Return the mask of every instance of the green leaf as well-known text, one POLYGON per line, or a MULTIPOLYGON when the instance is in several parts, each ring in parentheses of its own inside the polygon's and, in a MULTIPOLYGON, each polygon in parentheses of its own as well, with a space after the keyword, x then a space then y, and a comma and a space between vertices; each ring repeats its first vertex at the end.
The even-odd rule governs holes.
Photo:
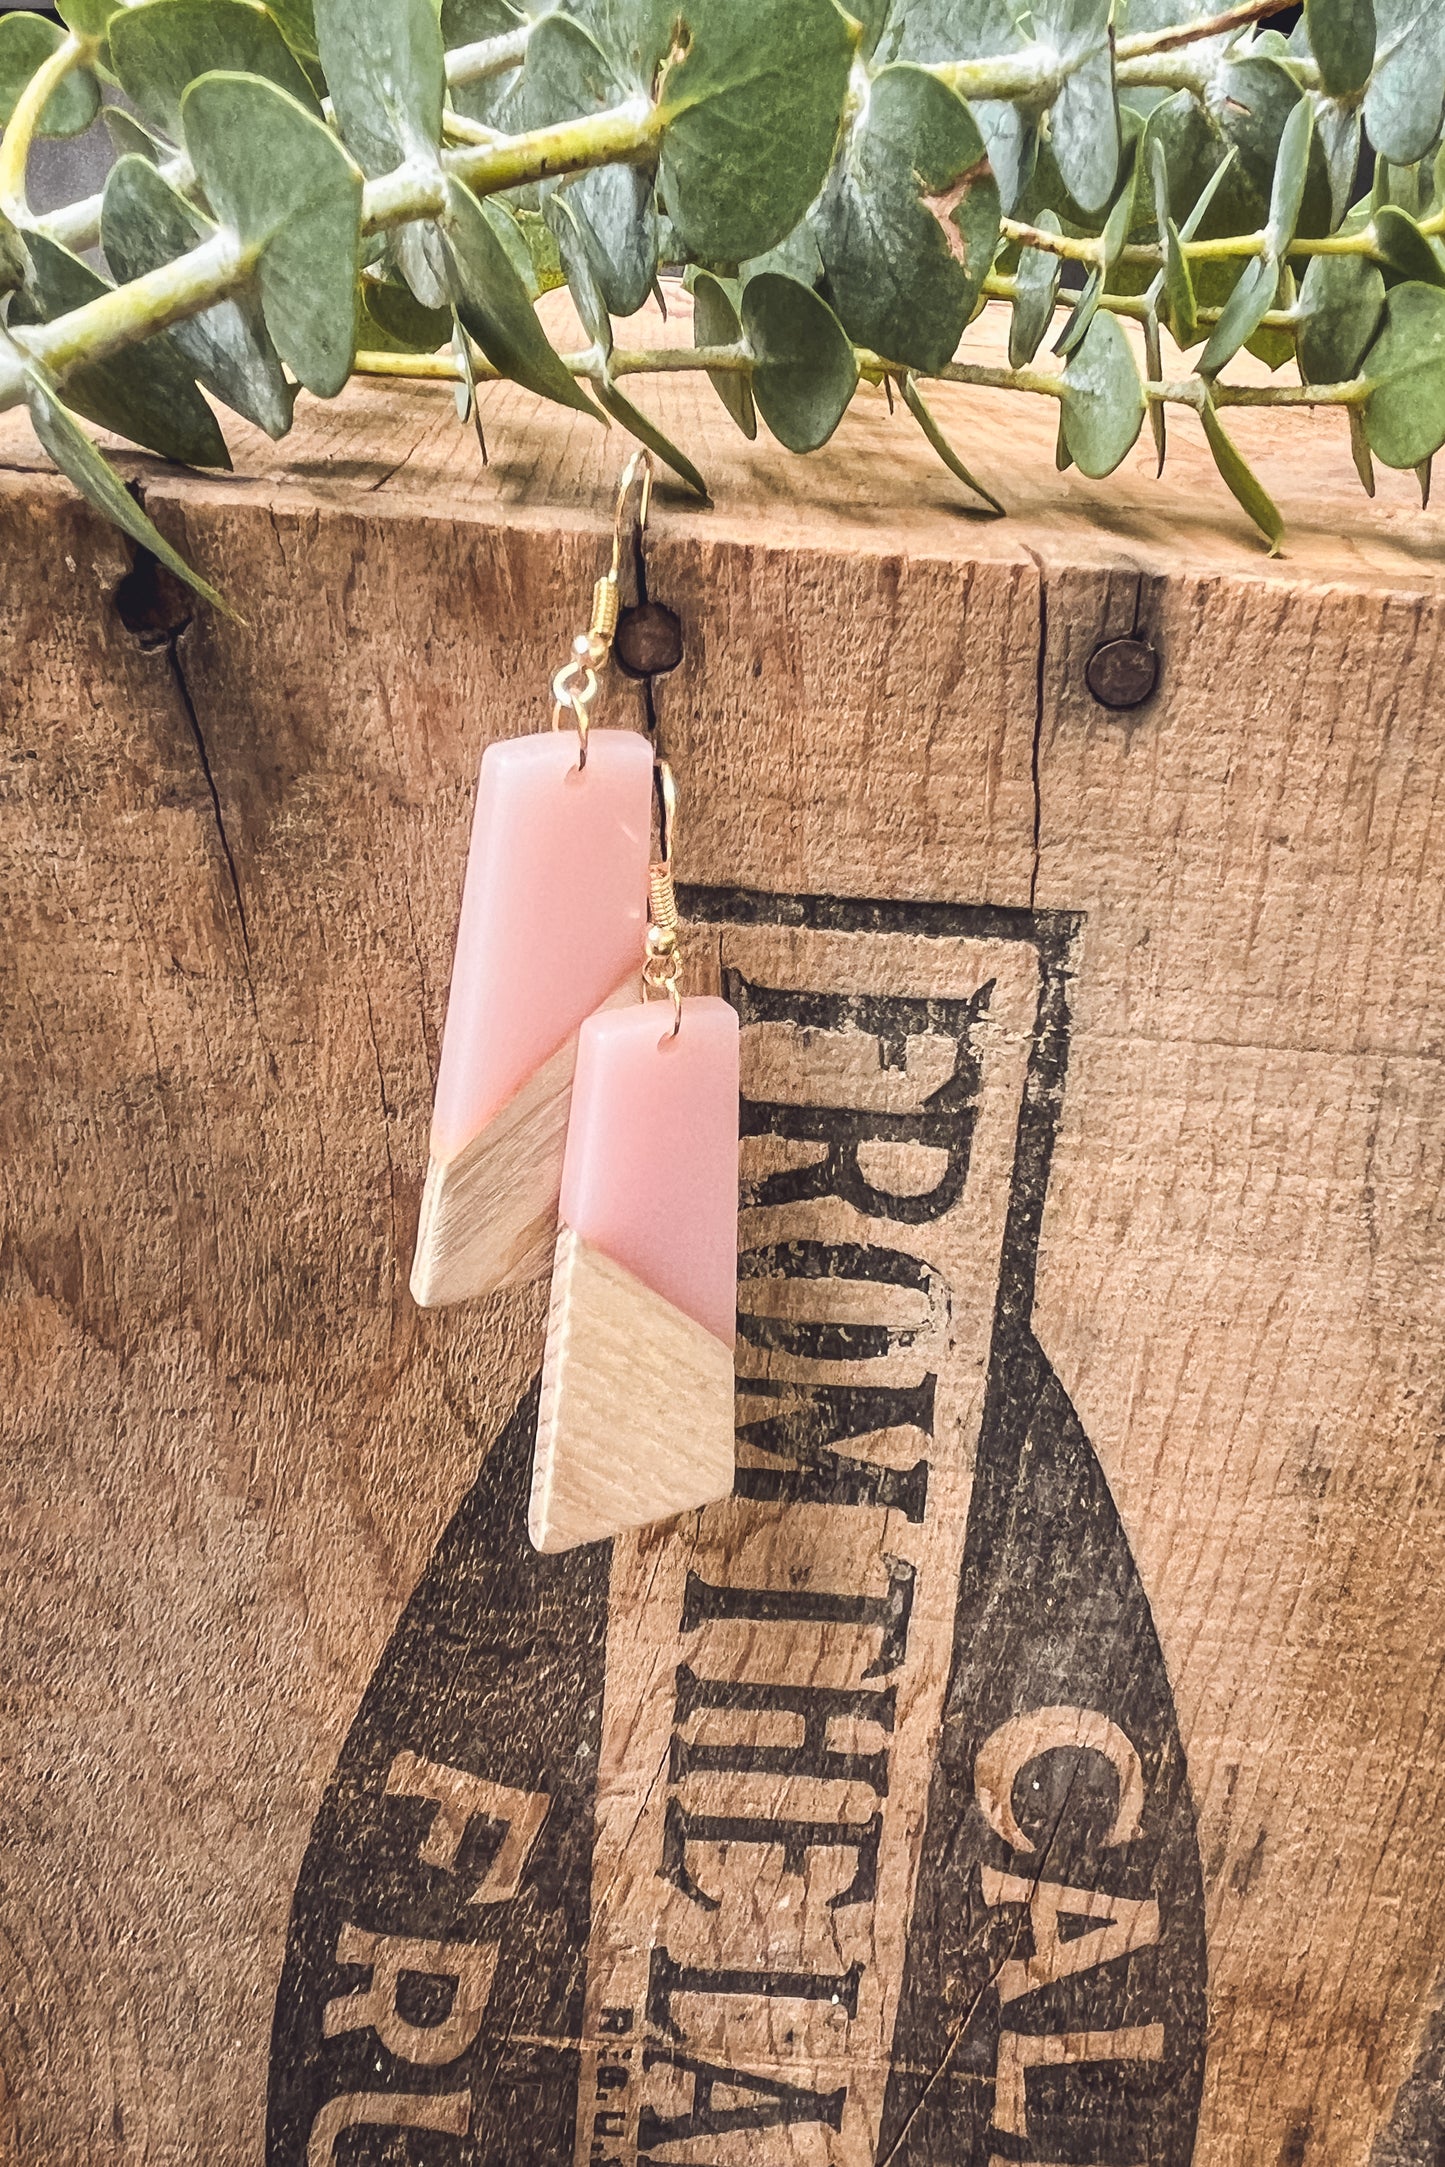
POLYGON ((121 86, 145 119, 174 140, 180 139, 182 100, 189 85, 201 75, 223 70, 265 79, 288 93, 319 118, 321 110, 308 80, 266 10, 248 0, 144 0, 144 4, 122 9, 110 29, 110 57, 121 86))
POLYGON ((687 483, 706 504, 711 502, 705 481, 693 462, 639 409, 609 379, 594 385, 597 399, 607 412, 687 483))
MULTIPOLYGON (((1015 289, 1008 348, 1010 366, 1023 368, 1033 359, 1053 319, 1062 273, 1062 259, 1046 250, 1025 247, 1020 253, 1015 278, 1015 289)), ((1036 221, 1040 230, 1059 234, 1062 228, 1054 211, 1045 209, 1036 221)))
POLYGON ((531 262, 531 280, 525 281, 536 296, 558 289, 566 283, 554 237, 544 218, 536 212, 523 209, 516 211, 517 228, 526 246, 531 262))
POLYGON ((1246 264, 1223 310, 1197 363, 1198 372, 1205 377, 1216 375, 1254 334, 1266 313, 1273 307, 1279 285, 1279 264, 1273 256, 1251 258, 1246 264))
POLYGON ((112 19, 122 6, 126 4, 126 0, 61 0, 55 11, 69 29, 79 35, 98 39, 104 36, 112 19))
POLYGON ((1283 520, 1275 504, 1223 428, 1211 399, 1206 398, 1199 412, 1208 443, 1218 471, 1233 495, 1271 544, 1271 555, 1277 552, 1284 533, 1283 520))
POLYGON ((27 370, 27 401, 33 427, 45 451, 91 504, 155 556, 158 561, 223 613, 230 614, 221 595, 188 566, 132 497, 122 481, 53 390, 37 372, 27 370))
POLYGON ((437 0, 313 0, 317 44, 341 137, 367 176, 385 175, 409 157, 436 160, 441 137, 445 84, 445 62, 437 0))
MULTIPOLYGON (((652 174, 643 168, 621 162, 575 177, 566 190, 605 302, 611 313, 630 316, 644 304, 657 271, 658 227, 652 174)), ((636 94, 636 87, 615 67, 583 25, 566 14, 553 13, 538 24, 529 43, 524 90, 526 124, 530 127, 601 113, 636 94)))
POLYGON ((1301 98, 1290 111, 1281 136, 1272 184, 1270 206, 1266 229, 1270 251, 1282 261, 1294 239, 1304 199, 1314 135, 1313 110, 1307 98, 1301 98))
POLYGON ((1396 165, 1411 165, 1428 154, 1439 136, 1445 113, 1445 11, 1436 0, 1375 0, 1377 35, 1374 70, 1364 102, 1364 122, 1370 141, 1381 155, 1396 165))
POLYGON ((387 349, 418 354, 434 354, 452 338, 452 311, 423 309, 405 285, 367 277, 360 282, 360 295, 367 319, 360 331, 364 343, 373 343, 367 334, 374 328, 387 349))
POLYGON ((1358 407, 1352 406, 1347 409, 1352 457, 1359 477, 1367 495, 1373 498, 1375 494, 1375 480, 1367 430, 1363 414, 1358 407))
POLYGON ((1063 433, 1070 456, 1084 474, 1098 479, 1113 471, 1129 452, 1141 431, 1146 403, 1129 341, 1114 315, 1102 312, 1094 318, 1080 347, 1070 358, 1063 374, 1063 433))
POLYGON ((1069 69, 1050 116, 1049 145, 1060 176, 1080 209, 1089 214, 1101 210, 1116 188, 1121 151, 1119 118, 1109 26, 1110 0, 1035 0, 1033 15, 1040 36, 1054 46, 1069 69))
POLYGON ((1384 280, 1378 267, 1362 255, 1313 257, 1302 283, 1299 298, 1300 317, 1298 351, 1302 380, 1309 385, 1352 380, 1378 326, 1385 299, 1384 280))
POLYGON ((1445 286, 1445 266, 1429 240, 1410 216, 1396 205, 1387 203, 1378 209, 1373 220, 1376 238, 1376 253, 1399 278, 1445 286))
POLYGON ((160 163, 166 154, 161 143, 124 108, 108 104, 102 108, 101 118, 118 157, 137 155, 154 165, 160 163))
POLYGON ((1432 459, 1428 458, 1418 464, 1415 470, 1420 493, 1422 510, 1428 509, 1431 495, 1432 459))
POLYGON ((977 126, 964 102, 930 73, 911 65, 893 65, 874 78, 865 111, 844 140, 843 152, 809 218, 828 279, 831 302, 850 337, 891 361, 933 373, 952 358, 998 247, 1000 198, 977 126))
MULTIPOLYGON (((20 11, 0 14, 0 126, 7 124, 21 92, 38 69, 64 40, 65 33, 53 20, 20 11)), ((99 88, 95 77, 87 68, 71 72, 49 97, 40 118, 39 133, 50 136, 70 136, 81 132, 91 124, 99 108, 99 88)))
POLYGON ((580 321, 590 341, 603 357, 610 357, 613 345, 613 334, 609 313, 594 272, 581 225, 567 196, 553 196, 547 202, 545 215, 553 233, 569 290, 580 321))
MULTIPOLYGON (((740 345, 743 341, 742 324, 726 287, 714 275, 699 271, 692 279, 694 345, 702 348, 740 345)), ((723 404, 744 435, 751 440, 757 436, 757 420, 749 377, 741 372, 709 370, 709 380, 723 404)))
POLYGON ((1108 275, 1121 256, 1134 220, 1135 184, 1136 170, 1132 154, 1119 192, 1111 208, 1101 236, 1102 266, 1091 271, 1078 301, 1054 347, 1055 353, 1066 357, 1077 349, 1087 332, 1102 299, 1108 275))
POLYGON ((1358 105, 1324 102, 1316 110, 1316 135, 1324 157, 1331 199, 1330 229, 1334 230, 1346 215, 1359 166, 1362 136, 1361 116, 1358 105))
MULTIPOLYGON (((258 301, 244 291, 172 327, 169 337, 201 382, 226 404, 277 439, 291 426, 294 397, 266 329, 258 301)), ((135 279, 180 256, 215 233, 215 227, 167 182, 143 156, 127 155, 117 163, 108 178, 103 199, 101 241, 109 268, 122 282, 135 279)))
POLYGON ((510 240, 503 237, 502 224, 507 214, 497 205, 479 199, 455 178, 448 183, 448 214, 444 234, 452 281, 453 301, 462 323, 495 367, 505 376, 540 395, 596 417, 596 409, 548 341, 510 254, 510 240))
POLYGON ((816 289, 821 283, 824 275, 822 260, 811 225, 805 218, 781 241, 760 256, 748 259, 738 268, 742 280, 766 271, 775 271, 794 278, 816 289))
POLYGON ((312 0, 267 0, 268 11, 275 20, 289 46, 303 61, 313 63, 320 60, 312 0))
POLYGON ((1329 97, 1347 98, 1362 90, 1369 81, 1375 57, 1376 23, 1373 0, 1305 0, 1305 20, 1310 46, 1320 70, 1321 86, 1329 97))
POLYGON ((1370 388, 1364 415, 1370 444, 1375 456, 1391 468, 1415 468, 1445 444, 1445 292, 1437 286, 1411 282, 1394 287, 1385 297, 1382 327, 1365 360, 1362 370, 1370 388))
MULTIPOLYGON (((1156 453, 1156 477, 1163 474, 1166 459, 1167 443, 1165 408, 1162 399, 1147 400, 1148 419, 1156 453)), ((1149 380, 1156 383, 1163 380, 1159 319, 1151 309, 1144 326, 1146 357, 1146 369, 1149 380)))
POLYGON ((1188 259, 1184 253, 1179 229, 1170 218, 1165 230, 1165 284, 1166 322, 1176 345, 1183 349, 1195 343, 1199 335, 1196 298, 1188 259))
POLYGON ((926 438, 945 466, 997 515, 1003 516, 1006 508, 968 469, 944 433, 920 391, 910 372, 901 378, 901 390, 906 405, 921 427, 926 438))
POLYGON ((675 50, 683 54, 666 68, 657 111, 664 129, 659 180, 673 226, 686 252, 701 262, 734 263, 763 253, 793 229, 816 196, 831 165, 853 52, 854 30, 833 0, 747 0, 678 0, 675 50))
POLYGON ((832 435, 848 406, 857 384, 857 368, 852 346, 832 310, 809 287, 778 273, 764 273, 750 280, 743 293, 741 316, 745 338, 754 360, 752 387, 757 407, 776 439, 798 453, 817 449, 832 435))
MULTIPOLYGON (((70 371, 65 384, 69 403, 89 420, 163 456, 192 466, 229 468, 231 463, 222 432, 169 333, 161 333, 102 362, 70 371)), ((28 290, 42 320, 51 321, 111 291, 109 283, 78 257, 36 231, 25 236, 33 270, 28 290)))
POLYGON ((304 386, 322 398, 336 395, 349 379, 355 341, 355 284, 359 250, 362 185, 359 173, 329 130, 288 94, 253 77, 217 72, 193 82, 182 104, 185 144, 214 211, 260 254, 259 283, 265 323, 278 353, 304 386))

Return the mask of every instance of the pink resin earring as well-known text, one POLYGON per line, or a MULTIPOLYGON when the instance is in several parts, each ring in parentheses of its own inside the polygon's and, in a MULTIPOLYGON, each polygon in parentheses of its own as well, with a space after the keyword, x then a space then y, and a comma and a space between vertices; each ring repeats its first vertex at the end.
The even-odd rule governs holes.
POLYGON ((652 911, 642 1001, 591 1015, 580 1030, 567 1136, 529 1518, 530 1539, 540 1551, 562 1550, 715 1501, 731 1492, 734 1467, 733 1349, 736 1299, 739 1026, 736 1012, 720 998, 681 998, 671 871, 672 784, 663 767, 663 862, 651 874, 652 911), (667 994, 671 1012, 646 996, 652 990, 667 994))
POLYGON ((417 1304, 435 1306, 487 1294, 505 1283, 545 1276, 552 1252, 578 1029, 595 1010, 629 998, 646 917, 653 760, 648 742, 637 732, 588 733, 588 712, 617 622, 621 518, 639 463, 634 459, 623 478, 611 571, 596 585, 591 628, 574 642, 573 658, 553 679, 553 730, 488 746, 482 761, 434 1106, 429 1159, 411 1280, 417 1304), (569 708, 576 727, 561 727, 569 708))

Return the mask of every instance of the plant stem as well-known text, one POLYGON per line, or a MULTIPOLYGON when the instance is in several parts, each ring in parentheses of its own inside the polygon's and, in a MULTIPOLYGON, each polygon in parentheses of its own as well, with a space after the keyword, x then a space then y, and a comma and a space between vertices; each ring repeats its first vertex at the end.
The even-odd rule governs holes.
POLYGON ((1120 39, 1116 46, 1116 59, 1121 62, 1164 52, 1199 40, 1228 34, 1234 30, 1283 11, 1291 0, 1242 0, 1242 4, 1235 5, 1209 17, 1151 32, 1120 39))
POLYGON ((14 107, 0 143, 0 212, 21 227, 29 222, 26 181, 29 156, 33 139, 51 95, 71 71, 85 64, 95 56, 96 42, 71 33, 58 45, 26 83, 14 107))
MULTIPOLYGON (((234 234, 222 231, 170 263, 110 291, 47 325, 17 329, 17 342, 58 380, 76 366, 100 360, 226 297, 252 277, 259 252, 243 249, 234 234)), ((443 153, 443 164, 482 194, 651 151, 660 125, 653 109, 640 99, 611 111, 504 139, 500 144, 443 153)), ((368 183, 363 196, 362 230, 369 233, 445 212, 445 181, 436 165, 420 162, 368 183)), ((0 411, 24 397, 23 370, 0 370, 0 411)), ((13 139, 14 122, 0 147, 0 168, 13 139)), ((41 69, 24 95, 45 75, 41 69)))
POLYGON ((1035 44, 1012 53, 970 61, 938 62, 927 70, 965 99, 1020 99, 1043 106, 1055 99, 1067 72, 1055 50, 1050 46, 1035 44))
POLYGON ((451 87, 465 85, 497 75, 518 66, 524 61, 533 26, 524 22, 512 31, 451 50, 446 54, 446 82, 451 87))

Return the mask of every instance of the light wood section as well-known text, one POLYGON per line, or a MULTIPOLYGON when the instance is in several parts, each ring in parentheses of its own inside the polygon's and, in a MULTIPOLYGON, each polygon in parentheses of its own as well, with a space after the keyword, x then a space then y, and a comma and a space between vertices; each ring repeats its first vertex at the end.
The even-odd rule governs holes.
POLYGON ((565 1223, 558 1229, 529 1516, 531 1540, 543 1552, 561 1551, 699 1508, 729 1495, 734 1477, 734 1371, 732 1350, 605 1255, 584 1242, 565 1223))
MULTIPOLYGON (((429 1159, 410 1283, 413 1300, 429 1309, 486 1295, 503 1286, 546 1279, 553 1249, 577 1042, 575 1031, 471 1142, 448 1161, 429 1159)), ((636 984, 630 979, 601 1004, 607 1009, 637 999, 636 984)))

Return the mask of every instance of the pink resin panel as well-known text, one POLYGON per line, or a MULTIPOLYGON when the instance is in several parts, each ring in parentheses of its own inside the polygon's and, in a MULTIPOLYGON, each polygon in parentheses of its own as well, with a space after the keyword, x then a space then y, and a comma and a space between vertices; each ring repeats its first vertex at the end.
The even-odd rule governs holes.
POLYGON ((447 1161, 473 1139, 531 1075, 643 961, 651 817, 652 753, 648 740, 634 731, 598 730, 590 735, 586 768, 579 771, 576 732, 551 732, 492 743, 482 759, 430 1136, 433 1157, 447 1161))
POLYGON ((671 1038, 671 1008, 659 1000, 591 1015, 580 1034, 561 1194, 561 1218, 581 1239, 601 1251, 730 1347, 736 1335, 739 1027, 736 1011, 720 998, 687 998, 679 1033, 671 1038))

